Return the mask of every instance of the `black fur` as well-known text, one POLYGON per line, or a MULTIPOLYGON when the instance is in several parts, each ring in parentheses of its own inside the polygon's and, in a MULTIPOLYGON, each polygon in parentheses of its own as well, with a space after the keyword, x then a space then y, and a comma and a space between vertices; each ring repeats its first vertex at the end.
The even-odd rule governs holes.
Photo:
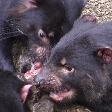
POLYGON ((21 81, 15 76, 16 75, 12 73, 7 71, 0 70, 0 112, 24 112, 23 105, 20 98, 20 91, 24 84, 25 83, 21 81))
POLYGON ((54 93, 56 97, 51 97, 55 102, 60 103, 65 103, 72 104, 85 106, 89 108, 91 110, 97 112, 111 112, 112 110, 112 104, 111 100, 112 96, 112 47, 112 22, 105 23, 101 24, 96 24, 93 22, 86 22, 82 19, 78 19, 74 24, 74 26, 72 30, 61 39, 57 45, 53 49, 50 57, 46 64, 42 70, 41 73, 36 76, 35 80, 39 85, 42 90, 47 91, 47 93, 54 93), (69 92, 69 91, 73 92, 67 97, 64 96, 65 90, 69 92), (58 97, 64 98, 63 99, 58 101, 58 97), (64 61, 61 60, 64 58, 64 61), (60 97, 60 93, 61 91, 61 95, 60 97))
MULTIPOLYGON (((9 38, 8 43, 12 42, 12 40, 17 40, 19 36, 19 38, 20 42, 22 40, 22 42, 27 48, 27 49, 26 53, 22 54, 22 60, 24 60, 20 66, 20 69, 24 69, 24 66, 29 65, 26 63, 29 63, 30 64, 36 61, 40 61, 43 62, 46 60, 46 56, 47 54, 48 56, 50 47, 54 46, 59 40, 62 36, 64 34, 69 31, 72 27, 74 20, 76 20, 80 15, 85 4, 83 0, 69 0, 71 1, 65 0, 40 0, 11 0, 3 1, 5 0, 0 0, 0 12, 1 16, 0 17, 1 23, 5 24, 1 26, 0 25, 0 29, 4 29, 4 32, 0 32, 2 33, 2 38, 5 38, 14 37, 11 41, 9 38), (42 52, 41 56, 39 56, 39 55, 34 48, 34 45, 37 49, 40 45, 40 47, 44 47, 46 50, 42 52), (38 36, 38 33, 40 29, 42 29, 46 35, 45 38, 38 36), (9 30, 7 35, 3 35, 6 34, 6 29, 1 27, 3 27, 5 26, 4 25, 9 27, 7 28, 11 30, 9 30), (48 34, 52 32, 53 32, 53 36, 51 38, 48 34), (28 57, 32 59, 29 61, 28 57), (28 60, 27 62, 24 59, 24 58, 28 60), (15 32, 16 33, 11 33, 11 32, 15 32), (23 38, 23 39, 20 39, 20 37, 23 38), (45 40, 47 41, 42 41, 45 40)), ((11 59, 13 57, 9 56, 7 56, 11 59)), ((5 47, 9 47, 11 46, 7 46, 5 47)), ((13 65, 8 65, 11 66, 13 65)))
POLYGON ((16 38, 19 34, 19 36, 22 35, 21 32, 17 32, 19 31, 15 28, 11 28, 13 27, 9 25, 9 21, 7 21, 8 13, 8 9, 10 6, 12 2, 12 0, 6 0, 8 1, 0 0, 0 69, 11 71, 11 72, 15 71, 15 68, 13 62, 12 49, 14 40, 16 40, 16 38), (15 38, 12 38, 13 37, 15 38))

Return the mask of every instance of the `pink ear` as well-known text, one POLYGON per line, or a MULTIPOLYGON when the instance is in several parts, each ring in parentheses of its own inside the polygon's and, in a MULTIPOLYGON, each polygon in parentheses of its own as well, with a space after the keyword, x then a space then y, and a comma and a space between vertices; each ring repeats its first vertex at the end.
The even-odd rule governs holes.
POLYGON ((16 6, 10 9, 9 10, 9 14, 16 15, 23 13, 26 11, 31 10, 29 9, 37 8, 38 0, 21 0, 16 6))
POLYGON ((37 7, 36 3, 37 5, 37 0, 22 0, 21 3, 22 4, 28 9, 31 9, 37 7))
POLYGON ((103 60, 105 64, 106 63, 107 64, 112 63, 112 49, 110 48, 99 48, 97 51, 97 56, 103 60))
POLYGON ((96 23, 97 21, 96 17, 93 15, 85 14, 87 15, 84 15, 80 18, 84 18, 82 19, 86 22, 92 22, 96 23))

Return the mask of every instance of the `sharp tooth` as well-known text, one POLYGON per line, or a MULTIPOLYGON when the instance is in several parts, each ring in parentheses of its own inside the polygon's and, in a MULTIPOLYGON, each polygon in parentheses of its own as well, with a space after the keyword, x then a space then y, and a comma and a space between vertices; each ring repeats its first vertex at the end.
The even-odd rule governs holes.
POLYGON ((51 80, 55 79, 53 78, 55 77, 50 77, 51 80))
POLYGON ((55 77, 53 75, 52 77, 55 79, 55 77))

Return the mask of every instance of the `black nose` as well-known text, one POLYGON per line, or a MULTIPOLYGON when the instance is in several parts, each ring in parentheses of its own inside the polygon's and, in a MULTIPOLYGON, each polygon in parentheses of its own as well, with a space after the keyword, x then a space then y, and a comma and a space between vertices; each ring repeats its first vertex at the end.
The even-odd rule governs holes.
POLYGON ((36 84, 36 85, 40 86, 45 84, 45 79, 43 77, 39 76, 35 76, 34 81, 36 84))

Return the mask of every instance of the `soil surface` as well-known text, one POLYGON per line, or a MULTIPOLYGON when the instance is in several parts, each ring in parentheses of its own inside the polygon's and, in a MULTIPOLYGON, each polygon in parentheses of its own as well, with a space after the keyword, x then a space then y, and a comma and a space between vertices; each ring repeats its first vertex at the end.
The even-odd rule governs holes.
POLYGON ((112 20, 112 0, 87 0, 87 4, 83 12, 85 14, 91 14, 95 16, 98 20, 98 22, 101 22, 108 21, 112 20))

